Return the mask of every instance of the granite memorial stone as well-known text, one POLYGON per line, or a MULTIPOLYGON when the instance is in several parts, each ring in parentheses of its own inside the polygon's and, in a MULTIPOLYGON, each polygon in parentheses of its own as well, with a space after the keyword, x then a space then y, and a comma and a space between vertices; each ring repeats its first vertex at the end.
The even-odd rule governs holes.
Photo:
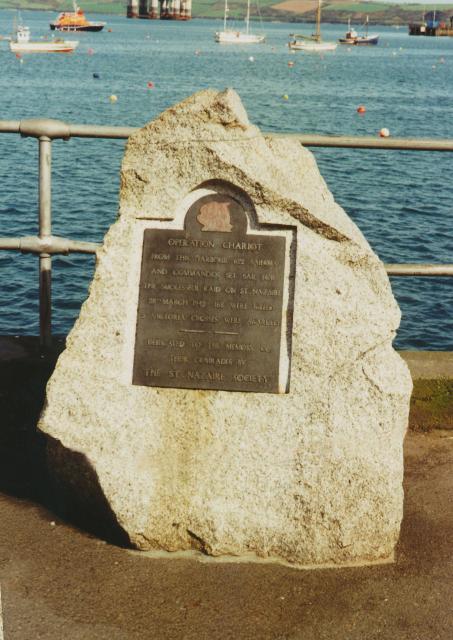
POLYGON ((119 217, 105 236, 88 296, 50 381, 39 427, 46 436, 49 470, 63 498, 93 519, 110 517, 138 550, 195 551, 215 556, 276 560, 298 566, 335 566, 391 561, 402 518, 403 441, 407 425, 411 382, 408 369, 391 345, 401 318, 384 268, 355 224, 335 202, 317 168, 313 155, 294 140, 267 138, 251 124, 236 92, 205 90, 166 111, 129 138, 122 166, 119 217))

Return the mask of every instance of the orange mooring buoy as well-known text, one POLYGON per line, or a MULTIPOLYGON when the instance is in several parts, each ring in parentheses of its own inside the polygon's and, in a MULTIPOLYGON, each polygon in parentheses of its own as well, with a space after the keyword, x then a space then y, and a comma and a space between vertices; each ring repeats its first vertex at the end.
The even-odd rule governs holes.
POLYGON ((357 112, 360 114, 364 114, 366 111, 366 110, 365 106, 361 105, 360 104, 357 108, 357 112))

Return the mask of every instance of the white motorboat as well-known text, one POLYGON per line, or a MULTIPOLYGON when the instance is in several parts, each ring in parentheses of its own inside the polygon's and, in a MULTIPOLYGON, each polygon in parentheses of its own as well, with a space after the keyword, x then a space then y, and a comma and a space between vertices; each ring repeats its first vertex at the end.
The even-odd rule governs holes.
POLYGON ((377 45, 378 43, 380 34, 368 34, 368 24, 369 20, 367 15, 365 25, 366 30, 364 35, 362 34, 359 35, 350 25, 350 20, 348 20, 348 30, 343 38, 338 39, 340 44, 355 45, 377 45))
POLYGON ((265 42, 265 35, 254 34, 250 33, 249 25, 250 19, 250 0, 247 0, 247 11, 245 21, 246 28, 245 31, 241 31, 227 28, 227 21, 229 9, 228 8, 228 0, 225 0, 224 23, 224 30, 215 33, 215 41, 219 43, 228 44, 256 44, 265 42))
POLYGON ((30 41, 30 31, 29 27, 20 24, 16 29, 15 33, 9 44, 11 51, 15 53, 46 53, 50 52, 63 53, 70 53, 78 46, 79 42, 77 41, 66 41, 62 39, 57 39, 46 41, 30 41))
POLYGON ((321 52, 334 51, 337 47, 337 43, 333 42, 326 42, 322 40, 321 33, 321 0, 318 0, 318 3, 316 19, 316 32, 310 36, 299 34, 290 34, 291 39, 287 46, 292 50, 301 50, 309 52, 321 52))

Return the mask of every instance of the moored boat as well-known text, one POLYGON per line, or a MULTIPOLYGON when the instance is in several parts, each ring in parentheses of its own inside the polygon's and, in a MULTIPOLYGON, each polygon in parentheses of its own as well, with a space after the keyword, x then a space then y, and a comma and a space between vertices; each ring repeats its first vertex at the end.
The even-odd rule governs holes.
POLYGON ((58 39, 47 41, 30 41, 30 31, 29 27, 20 24, 16 29, 15 33, 9 44, 11 51, 15 53, 71 53, 78 46, 79 42, 77 41, 66 41, 62 39, 58 39))
POLYGON ((227 0, 225 0, 224 19, 224 30, 215 33, 215 41, 222 44, 255 44, 262 43, 266 40, 264 35, 250 33, 249 25, 250 21, 250 0, 247 0, 247 11, 245 19, 246 31, 241 31, 227 28, 227 21, 229 9, 227 0))
POLYGON ((363 36, 359 35, 356 40, 355 45, 377 45, 379 40, 379 34, 371 34, 368 36, 363 36))
POLYGON ((315 52, 334 51, 337 47, 337 43, 328 42, 316 41, 307 36, 299 34, 291 34, 289 36, 294 38, 288 43, 288 47, 292 50, 301 50, 309 52, 315 52))
POLYGON ((316 32, 310 36, 302 34, 290 34, 290 38, 294 38, 288 43, 288 47, 292 50, 300 50, 308 52, 317 52, 321 53, 329 51, 334 51, 337 47, 337 43, 323 41, 321 35, 321 0, 318 0, 316 20, 316 32))
POLYGON ((342 44, 354 45, 356 42, 358 35, 354 28, 351 28, 350 18, 349 20, 348 18, 348 28, 346 32, 344 37, 339 39, 339 43, 342 44))
POLYGON ((348 30, 343 38, 338 39, 340 44, 355 45, 377 45, 379 40, 380 34, 368 34, 368 17, 367 15, 365 25, 365 34, 358 34, 350 25, 350 20, 348 20, 348 30))
POLYGON ((88 21, 82 9, 76 5, 75 0, 73 0, 73 12, 63 12, 59 14, 56 20, 50 23, 50 29, 54 30, 70 32, 85 31, 100 31, 104 28, 105 24, 104 22, 94 22, 88 21))

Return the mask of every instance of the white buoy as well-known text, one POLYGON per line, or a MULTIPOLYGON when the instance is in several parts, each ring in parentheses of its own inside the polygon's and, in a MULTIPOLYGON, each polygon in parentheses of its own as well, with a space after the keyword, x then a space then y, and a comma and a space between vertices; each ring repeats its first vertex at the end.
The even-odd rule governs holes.
POLYGON ((390 133, 388 128, 382 128, 379 132, 379 136, 381 137, 385 137, 385 138, 390 136, 390 133))

